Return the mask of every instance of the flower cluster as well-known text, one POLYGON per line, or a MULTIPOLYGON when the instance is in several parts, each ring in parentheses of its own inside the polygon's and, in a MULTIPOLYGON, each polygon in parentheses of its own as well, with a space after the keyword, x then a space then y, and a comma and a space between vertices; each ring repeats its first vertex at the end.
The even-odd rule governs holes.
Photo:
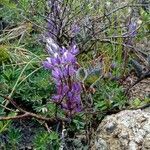
POLYGON ((69 20, 70 16, 71 8, 71 0, 69 3, 69 1, 67 2, 63 0, 48 0, 48 7, 50 11, 48 14, 47 19, 47 26, 46 37, 51 38, 59 45, 62 45, 68 43, 72 43, 70 44, 76 43, 76 37, 80 30, 79 26, 77 22, 73 17, 72 20, 69 20))
POLYGON ((49 15, 47 19, 48 23, 47 29, 48 27, 47 36, 52 38, 52 39, 56 40, 59 35, 59 31, 61 26, 60 21, 60 17, 62 12, 61 11, 61 7, 60 9, 61 5, 62 2, 61 1, 59 2, 55 0, 49 0, 48 2, 48 6, 49 6, 51 13, 50 11, 49 15))
POLYGON ((71 116, 73 113, 81 111, 81 92, 82 90, 80 82, 77 81, 75 77, 76 72, 78 68, 76 56, 77 53, 78 55, 78 50, 76 46, 75 45, 68 49, 64 48, 59 48, 59 50, 55 51, 55 52, 52 56, 47 58, 47 60, 43 62, 44 67, 47 69, 52 71, 52 76, 56 85, 57 90, 57 94, 52 97, 52 98, 54 102, 55 103, 61 106, 61 108, 68 111, 71 116))

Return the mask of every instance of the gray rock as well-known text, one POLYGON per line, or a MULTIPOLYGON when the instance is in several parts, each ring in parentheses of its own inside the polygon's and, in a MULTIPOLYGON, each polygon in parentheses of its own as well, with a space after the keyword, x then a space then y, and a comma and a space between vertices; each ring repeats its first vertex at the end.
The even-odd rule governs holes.
POLYGON ((99 126, 96 132, 96 136, 94 140, 94 144, 92 148, 92 150, 150 150, 150 112, 142 110, 127 110, 117 113, 119 114, 114 114, 106 117, 99 126))
POLYGON ((145 139, 142 146, 142 150, 150 150, 150 134, 148 134, 145 138, 145 139))

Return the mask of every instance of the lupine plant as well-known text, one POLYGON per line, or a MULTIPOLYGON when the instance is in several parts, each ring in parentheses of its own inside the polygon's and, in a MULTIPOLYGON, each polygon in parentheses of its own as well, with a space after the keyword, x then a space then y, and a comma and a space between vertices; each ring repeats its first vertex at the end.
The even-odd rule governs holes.
POLYGON ((72 17, 71 14, 72 11, 71 10, 72 8, 70 4, 73 3, 73 0, 69 1, 61 0, 48 0, 48 6, 49 12, 47 18, 47 31, 46 35, 47 37, 51 37, 57 44, 62 45, 64 41, 65 42, 69 42, 73 40, 76 35, 79 31, 79 27, 78 26, 75 22, 75 17, 72 17))
MULTIPOLYGON (((51 70, 53 79, 56 85, 57 92, 55 93, 57 94, 52 97, 53 102, 58 106, 67 112, 67 116, 70 117, 76 112, 82 111, 81 110, 81 96, 82 88, 80 83, 76 78, 76 72, 78 69, 78 65, 77 61, 76 56, 79 52, 79 50, 75 44, 72 43, 76 43, 72 41, 70 48, 66 49, 65 47, 60 48, 60 45, 62 45, 61 40, 59 40, 63 38, 64 34, 62 34, 63 30, 67 28, 66 21, 67 23, 69 18, 65 19, 65 17, 64 17, 66 13, 68 14, 70 8, 68 7, 68 3, 65 3, 65 1, 59 1, 51 0, 49 1, 48 2, 48 7, 50 8, 50 12, 47 21, 47 30, 48 28, 45 38, 46 36, 46 46, 47 50, 50 55, 51 56, 47 58, 47 60, 43 62, 43 65, 46 69, 51 70)), ((75 36, 77 32, 81 29, 74 23, 69 27, 73 37, 74 36, 75 36)))
MULTIPOLYGON (((57 93, 52 98, 53 102, 57 104, 56 105, 61 107, 61 108, 67 112, 67 116, 69 117, 75 113, 81 111, 81 96, 82 88, 80 83, 75 77, 76 72, 78 68, 78 65, 76 57, 79 51, 76 45, 73 45, 71 48, 67 49, 63 47, 64 48, 53 49, 53 54, 52 56, 48 57, 46 61, 43 62, 44 67, 47 69, 52 71, 52 76, 54 81, 56 85, 57 93)), ((51 47, 48 49, 51 49, 52 51, 51 47)))

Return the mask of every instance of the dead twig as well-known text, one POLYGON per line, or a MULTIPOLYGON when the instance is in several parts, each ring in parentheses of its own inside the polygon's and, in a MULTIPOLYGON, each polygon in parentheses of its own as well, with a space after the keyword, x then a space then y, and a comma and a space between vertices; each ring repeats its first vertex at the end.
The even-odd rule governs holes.
POLYGON ((0 107, 1 107, 12 112, 15 112, 16 114, 17 111, 11 109, 1 104, 0 103, 0 107))
MULTIPOLYGON (((66 118, 57 117, 56 119, 56 117, 52 118, 51 116, 51 118, 42 116, 31 112, 29 112, 19 107, 14 100, 8 97, 1 94, 0 93, 0 97, 1 97, 7 100, 8 101, 16 108, 22 113, 24 113, 21 117, 20 115, 18 119, 21 118, 23 118, 27 116, 33 118, 40 120, 46 121, 50 121, 51 122, 60 120, 61 121, 65 121, 65 122, 70 120, 66 118)), ((3 120, 10 120, 11 118, 9 119, 9 117, 5 118, 7 117, 4 117, 0 118, 0 120, 1 120, 5 119, 3 120)), ((17 119, 17 116, 13 117, 12 118, 12 119, 17 119)))
POLYGON ((27 117, 31 117, 28 113, 24 113, 26 114, 15 116, 10 116, 4 117, 0 117, 0 121, 11 120, 22 119, 27 117))

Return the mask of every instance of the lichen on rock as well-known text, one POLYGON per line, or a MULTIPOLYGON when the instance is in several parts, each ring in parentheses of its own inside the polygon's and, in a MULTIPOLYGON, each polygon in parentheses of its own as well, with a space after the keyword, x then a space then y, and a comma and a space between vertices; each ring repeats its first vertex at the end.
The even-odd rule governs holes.
POLYGON ((150 112, 142 110, 125 110, 118 113, 119 114, 114 114, 106 117, 99 126, 96 132, 96 136, 94 140, 94 145, 91 150, 150 150, 150 112))

